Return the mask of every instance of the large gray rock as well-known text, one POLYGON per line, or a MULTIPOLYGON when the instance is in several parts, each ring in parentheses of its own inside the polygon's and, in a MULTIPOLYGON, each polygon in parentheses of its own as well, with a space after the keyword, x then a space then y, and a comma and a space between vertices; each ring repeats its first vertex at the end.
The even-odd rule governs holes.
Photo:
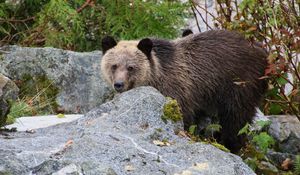
POLYGON ((218 175, 250 175, 255 173, 248 166, 244 164, 241 158, 233 154, 224 152, 210 145, 201 143, 192 143, 188 138, 176 135, 174 132, 182 129, 182 123, 163 122, 161 118, 163 106, 166 101, 165 97, 152 87, 140 87, 121 94, 113 100, 86 114, 86 116, 70 123, 66 123, 38 130, 34 133, 19 132, 0 138, 0 173, 23 174, 86 174, 108 175, 135 174, 139 175, 142 174, 148 175, 157 174, 196 174, 207 175, 211 174, 218 175), (153 141, 165 141, 171 145, 159 146, 153 141))
POLYGON ((279 151, 284 153, 299 154, 300 152, 300 123, 296 116, 284 115, 277 115, 275 116, 271 116, 267 117, 271 120, 271 124, 268 131, 271 136, 275 138, 278 144, 279 151))
POLYGON ((13 46, 7 46, 0 48, 1 53, 5 53, 0 56, 0 73, 1 73, 14 79, 22 79, 23 75, 38 76, 46 75, 59 89, 59 93, 56 99, 57 103, 65 110, 72 113, 84 113, 104 102, 111 94, 111 92, 107 84, 101 79, 100 68, 100 64, 102 53, 98 51, 81 53, 52 48, 33 48, 13 46))
POLYGON ((0 127, 4 125, 6 121, 8 112, 9 112, 10 106, 10 100, 11 102, 17 99, 19 90, 15 83, 8 78, 1 74, 0 75, 0 127))

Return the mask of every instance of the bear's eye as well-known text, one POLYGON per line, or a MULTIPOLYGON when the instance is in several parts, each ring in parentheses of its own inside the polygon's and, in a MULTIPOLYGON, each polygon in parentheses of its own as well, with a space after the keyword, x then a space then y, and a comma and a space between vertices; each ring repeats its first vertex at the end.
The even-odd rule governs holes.
POLYGON ((134 67, 133 69, 133 66, 128 66, 127 70, 129 71, 133 71, 134 67))
POLYGON ((111 68, 113 71, 117 69, 117 65, 115 64, 114 66, 113 64, 111 68))

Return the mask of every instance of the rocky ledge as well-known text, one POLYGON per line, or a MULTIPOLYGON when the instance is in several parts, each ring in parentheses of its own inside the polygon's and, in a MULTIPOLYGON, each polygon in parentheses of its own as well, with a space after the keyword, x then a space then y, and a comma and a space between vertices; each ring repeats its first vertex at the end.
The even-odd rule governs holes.
POLYGON ((106 175, 123 174, 198 174, 208 175, 210 174, 219 175, 248 175, 255 174, 238 156, 224 152, 210 145, 202 143, 193 143, 186 137, 180 136, 175 134, 182 129, 182 123, 164 122, 161 118, 163 106, 167 99, 152 87, 140 87, 124 93, 116 97, 111 101, 104 104, 77 120, 69 123, 65 123, 45 128, 25 132, 7 133, 1 135, 0 140, 0 174, 71 174, 102 174, 106 175))

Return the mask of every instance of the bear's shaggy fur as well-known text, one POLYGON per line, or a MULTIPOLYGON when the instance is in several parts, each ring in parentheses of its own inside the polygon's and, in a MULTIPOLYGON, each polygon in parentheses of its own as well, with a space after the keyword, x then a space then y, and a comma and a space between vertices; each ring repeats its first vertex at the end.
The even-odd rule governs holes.
POLYGON ((237 135, 239 130, 248 122, 250 123, 255 113, 255 109, 259 104, 267 88, 267 84, 266 80, 261 78, 267 65, 267 54, 265 50, 260 48, 258 44, 253 44, 245 39, 237 33, 224 30, 215 30, 201 33, 188 35, 182 38, 171 41, 145 38, 139 41, 120 41, 118 44, 113 38, 109 37, 104 38, 102 42, 104 57, 103 55, 101 66, 103 76, 117 91, 122 92, 138 86, 149 85, 158 89, 163 95, 171 97, 177 100, 181 106, 184 117, 185 129, 194 124, 199 124, 201 120, 201 116, 218 116, 220 124, 222 128, 220 139, 225 146, 233 151, 237 151, 240 147, 242 143, 242 137, 237 135))

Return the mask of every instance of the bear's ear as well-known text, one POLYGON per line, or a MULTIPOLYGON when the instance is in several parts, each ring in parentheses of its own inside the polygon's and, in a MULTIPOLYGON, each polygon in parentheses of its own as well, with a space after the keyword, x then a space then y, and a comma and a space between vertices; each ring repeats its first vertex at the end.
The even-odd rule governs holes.
POLYGON ((143 39, 139 42, 137 46, 139 50, 141 50, 149 59, 151 56, 151 52, 153 45, 152 41, 148 38, 144 38, 146 39, 143 39))
POLYGON ((102 41, 102 50, 103 54, 105 54, 107 50, 111 49, 112 48, 117 45, 117 44, 113 37, 109 36, 107 36, 103 38, 102 41))
POLYGON ((188 29, 185 29, 182 34, 182 37, 189 36, 187 35, 193 34, 192 30, 188 29))

